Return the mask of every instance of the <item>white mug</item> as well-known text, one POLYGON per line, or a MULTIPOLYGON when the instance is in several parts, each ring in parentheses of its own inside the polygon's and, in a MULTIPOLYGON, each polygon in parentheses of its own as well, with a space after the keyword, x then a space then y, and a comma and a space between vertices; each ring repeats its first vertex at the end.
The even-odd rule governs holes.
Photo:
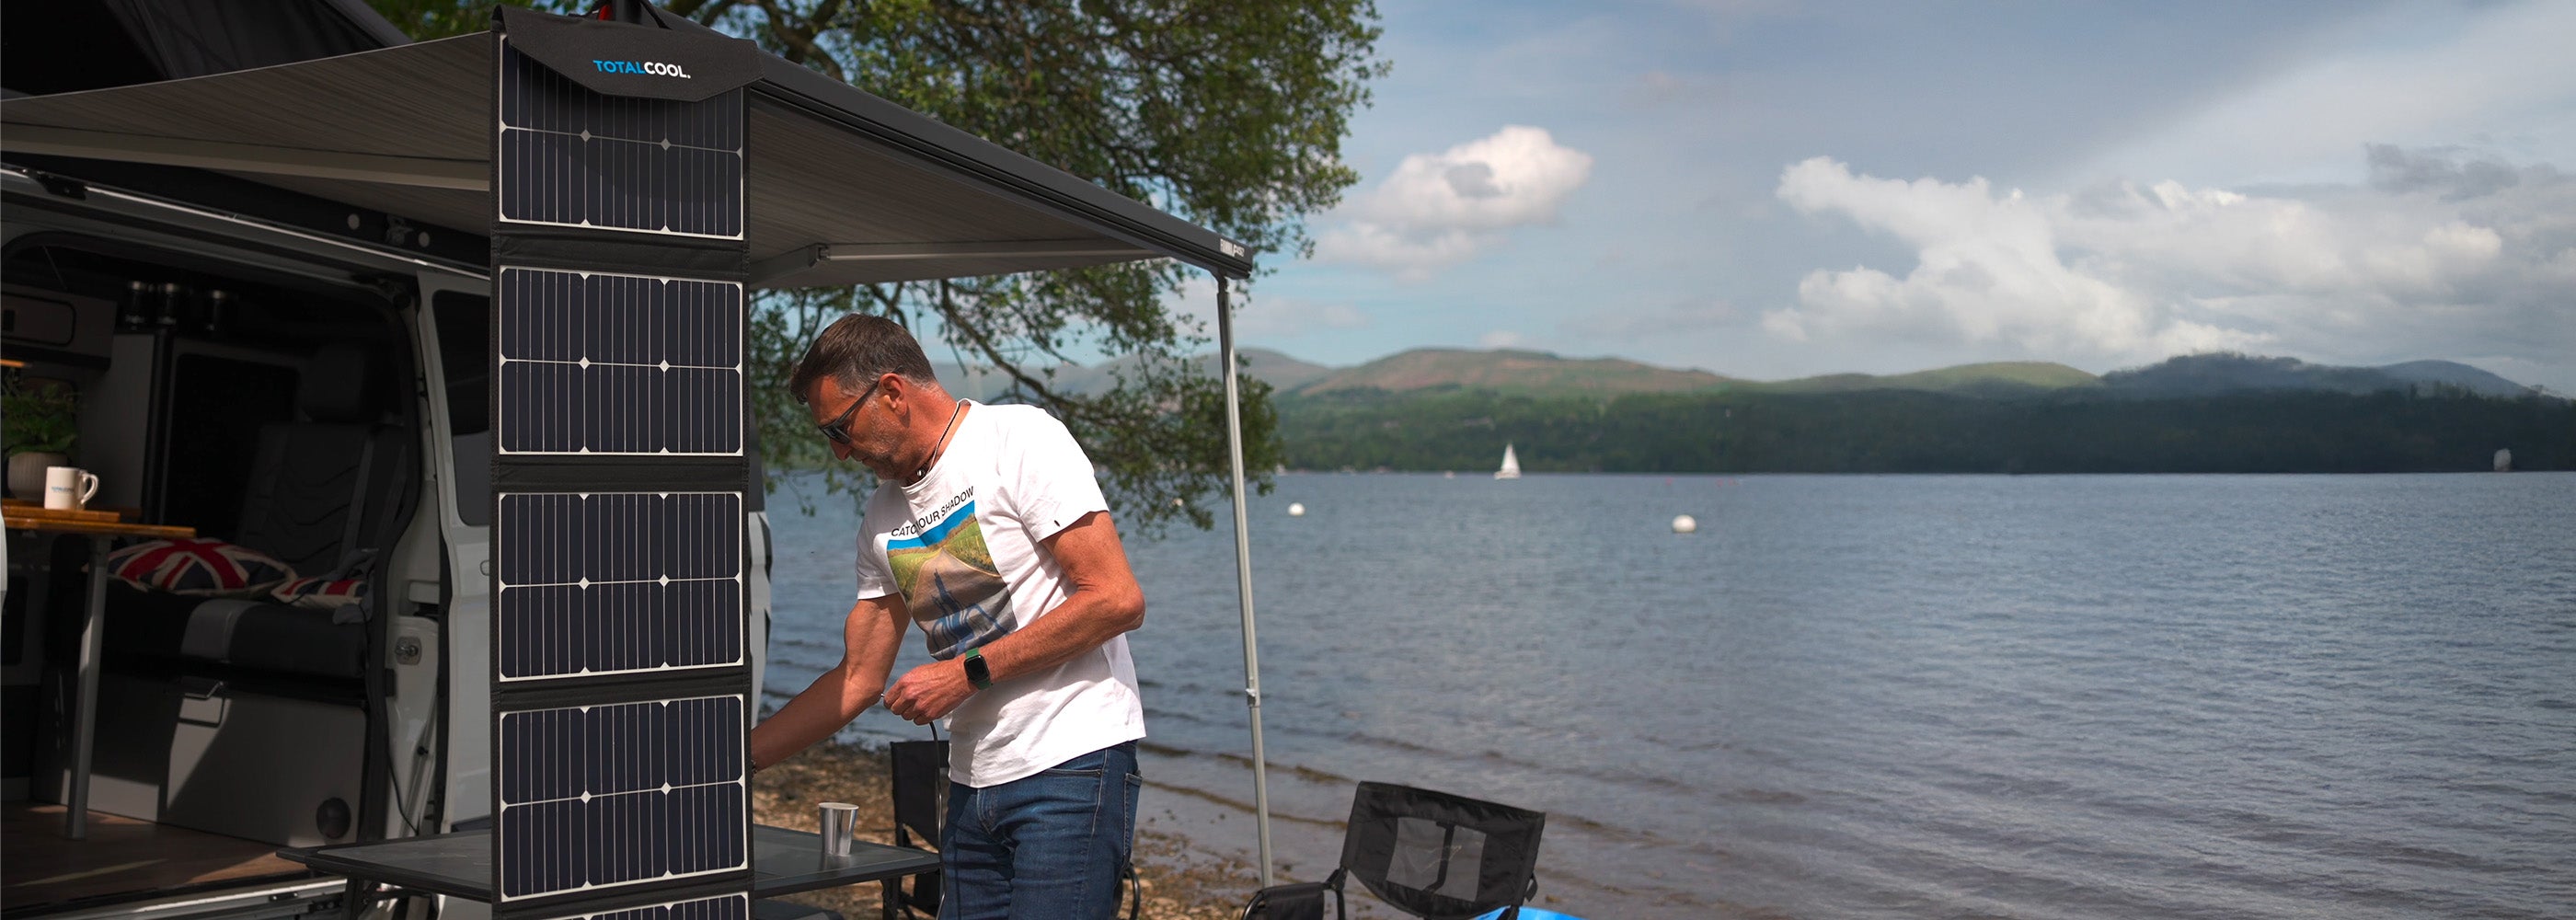
POLYGON ((52 510, 80 510, 99 490, 99 480, 97 476, 77 467, 63 466, 48 466, 46 474, 45 507, 52 510))

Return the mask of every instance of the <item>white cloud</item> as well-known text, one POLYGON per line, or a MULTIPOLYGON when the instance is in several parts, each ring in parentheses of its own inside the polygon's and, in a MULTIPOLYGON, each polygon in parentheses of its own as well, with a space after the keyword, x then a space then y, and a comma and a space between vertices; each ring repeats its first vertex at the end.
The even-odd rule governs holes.
POLYGON ((2446 151, 2371 149, 2374 186, 2339 186, 2294 198, 2192 188, 2170 181, 2142 187, 2124 181, 2042 198, 1993 188, 1985 181, 1895 180, 1856 174, 1845 164, 1818 157, 1787 167, 1776 190, 1779 199, 1808 214, 1839 216, 1915 248, 1918 263, 1902 277, 1869 266, 1810 272, 1799 282, 1797 306, 1765 312, 1763 327, 1785 339, 1931 341, 2002 344, 2036 356, 2144 361, 2176 353, 2224 348, 2297 352, 2323 358, 2377 360, 2392 355, 2518 354, 2561 361, 2576 332, 2567 314, 2568 277, 2576 268, 2576 183, 2545 166, 2519 169, 2446 151))
POLYGON ((1525 337, 1520 333, 1508 330, 1495 330, 1482 334, 1478 340, 1479 346, 1488 349, 1498 349, 1515 347, 1525 342, 1525 337))
POLYGON ((1342 222, 1317 234, 1316 261, 1351 263, 1391 270, 1404 280, 1421 280, 1501 243, 1514 228, 1553 223, 1563 202, 1589 178, 1592 156, 1561 145, 1544 129, 1509 125, 1491 136, 1461 144, 1441 153, 1408 155, 1386 180, 1335 212, 1342 222))

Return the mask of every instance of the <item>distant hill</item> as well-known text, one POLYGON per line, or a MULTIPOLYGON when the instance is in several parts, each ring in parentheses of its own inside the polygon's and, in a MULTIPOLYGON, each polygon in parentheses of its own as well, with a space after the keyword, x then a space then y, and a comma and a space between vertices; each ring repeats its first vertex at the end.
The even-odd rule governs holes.
MULTIPOLYGON (((1337 368, 1303 361, 1279 352, 1258 348, 1241 348, 1237 350, 1242 359, 1245 373, 1269 384, 1277 391, 1293 390, 1335 373, 1337 368)), ((1199 360, 1213 375, 1216 371, 1217 354, 1201 356, 1199 360)))
POLYGON ((1286 465, 1305 470, 1489 470, 1504 443, 1514 445, 1520 465, 1529 472, 2068 473, 2322 473, 2487 471, 2497 449, 2511 449, 2517 470, 2576 469, 2576 401, 2492 398, 2449 389, 2425 394, 2278 389, 2168 398, 2107 396, 2101 387, 2064 392, 2066 397, 1992 399, 1896 388, 1827 393, 1782 393, 1741 387, 1684 393, 1527 397, 1482 390, 1442 388, 1358 398, 1290 398, 1279 403, 1279 433, 1286 465))
POLYGON ((935 377, 943 387, 956 396, 986 402, 992 402, 1008 384, 1008 378, 998 372, 980 368, 969 369, 954 363, 934 360, 931 365, 935 377))
MULTIPOLYGON (((1306 362, 1272 350, 1256 348, 1239 348, 1246 374, 1266 382, 1279 391, 1289 390, 1332 373, 1335 368, 1306 362)), ((946 388, 958 396, 985 401, 995 400, 1012 383, 1008 377, 994 370, 963 367, 953 363, 933 362, 934 373, 946 388)), ((1105 392, 1116 385, 1116 371, 1134 362, 1132 358, 1124 358, 1091 367, 1070 363, 1056 366, 1051 387, 1080 396, 1105 392)), ((1213 375, 1218 355, 1211 353, 1194 359, 1197 366, 1213 375)))
POLYGON ((1546 352, 1511 350, 1414 349, 1322 376, 1295 389, 1305 395, 1372 389, 1398 393, 1442 387, 1536 394, 1598 394, 1683 392, 1723 387, 1734 380, 1705 371, 1668 369, 1617 358, 1565 358, 1546 352))
MULTIPOLYGON (((2310 364, 2293 358, 2220 353, 2180 356, 2149 366, 2096 375, 2056 362, 1987 362, 1890 375, 1844 373, 1766 382, 1732 378, 1702 370, 1666 368, 1618 358, 1571 358, 1530 350, 1413 349, 1345 369, 1310 362, 1265 348, 1242 348, 1247 373, 1270 384, 1277 393, 1307 396, 1380 391, 1394 396, 1443 388, 1531 396, 1681 393, 1728 390, 1782 394, 1833 394, 1878 391, 1917 391, 1976 398, 2008 398, 2058 394, 2094 393, 2113 398, 2191 397, 2253 391, 2315 391, 2356 394, 2451 387, 2484 396, 2519 397, 2538 390, 2466 364, 2442 360, 2422 360, 2373 368, 2310 364)), ((994 400, 1010 383, 1003 375, 942 363, 933 367, 952 393, 982 400, 994 400)), ((1114 385, 1114 374, 1132 358, 1091 366, 1067 364, 1055 368, 1053 386, 1073 394, 1100 393, 1114 385)), ((1213 374, 1215 354, 1193 359, 1213 374)))
POLYGON ((1915 390, 1975 396, 2011 396, 2098 385, 2100 379, 2089 372, 2054 362, 1987 362, 1886 376, 1851 373, 1827 375, 1748 385, 1765 391, 1785 393, 1828 393, 1879 390, 1915 390))
POLYGON ((2380 372, 2398 380, 2413 383, 2431 383, 2452 385, 2481 395, 2515 397, 2532 393, 2536 389, 2472 366, 2446 360, 2422 360, 2378 367, 2380 372))
POLYGON ((2450 361, 2424 360, 2374 368, 2311 364, 2294 358, 2250 356, 2236 353, 2211 353, 2179 356, 2142 368, 2114 371, 2101 377, 2102 386, 2111 394, 2132 397, 2206 396, 2249 391, 2317 391, 2353 394, 2428 389, 2436 385, 2454 386, 2481 395, 2510 397, 2531 394, 2533 389, 2471 366, 2450 361))

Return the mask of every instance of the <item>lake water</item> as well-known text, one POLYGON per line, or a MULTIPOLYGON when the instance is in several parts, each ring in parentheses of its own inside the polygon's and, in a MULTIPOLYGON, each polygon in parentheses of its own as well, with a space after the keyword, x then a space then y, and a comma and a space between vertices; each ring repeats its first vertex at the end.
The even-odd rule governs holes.
MULTIPOLYGON (((1586 917, 2568 917, 2576 906, 2576 474, 2398 476, 1821 477, 1537 476, 1501 483, 1482 475, 1287 475, 1251 511, 1276 846, 1291 879, 1327 871, 1356 779, 1406 782, 1548 811, 1540 874, 1545 906, 1586 917), (1686 512, 1700 530, 1676 536, 1668 522, 1686 512)), ((1149 704, 1148 813, 1212 851, 1251 853, 1250 777, 1230 524, 1128 546, 1151 608, 1133 643, 1149 704)), ((812 518, 778 512, 777 621, 768 680, 774 703, 832 664, 849 592, 850 514, 844 506, 812 518)), ((925 732, 872 709, 849 736, 878 741, 925 732)), ((926 660, 912 635, 899 668, 926 660)))

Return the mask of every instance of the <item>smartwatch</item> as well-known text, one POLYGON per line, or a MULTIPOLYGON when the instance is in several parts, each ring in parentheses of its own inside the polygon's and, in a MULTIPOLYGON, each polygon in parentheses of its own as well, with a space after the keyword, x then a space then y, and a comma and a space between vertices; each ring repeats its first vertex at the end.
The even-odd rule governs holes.
POLYGON ((978 690, 987 689, 992 686, 989 664, 981 654, 979 649, 965 651, 963 658, 965 673, 971 685, 978 690))

